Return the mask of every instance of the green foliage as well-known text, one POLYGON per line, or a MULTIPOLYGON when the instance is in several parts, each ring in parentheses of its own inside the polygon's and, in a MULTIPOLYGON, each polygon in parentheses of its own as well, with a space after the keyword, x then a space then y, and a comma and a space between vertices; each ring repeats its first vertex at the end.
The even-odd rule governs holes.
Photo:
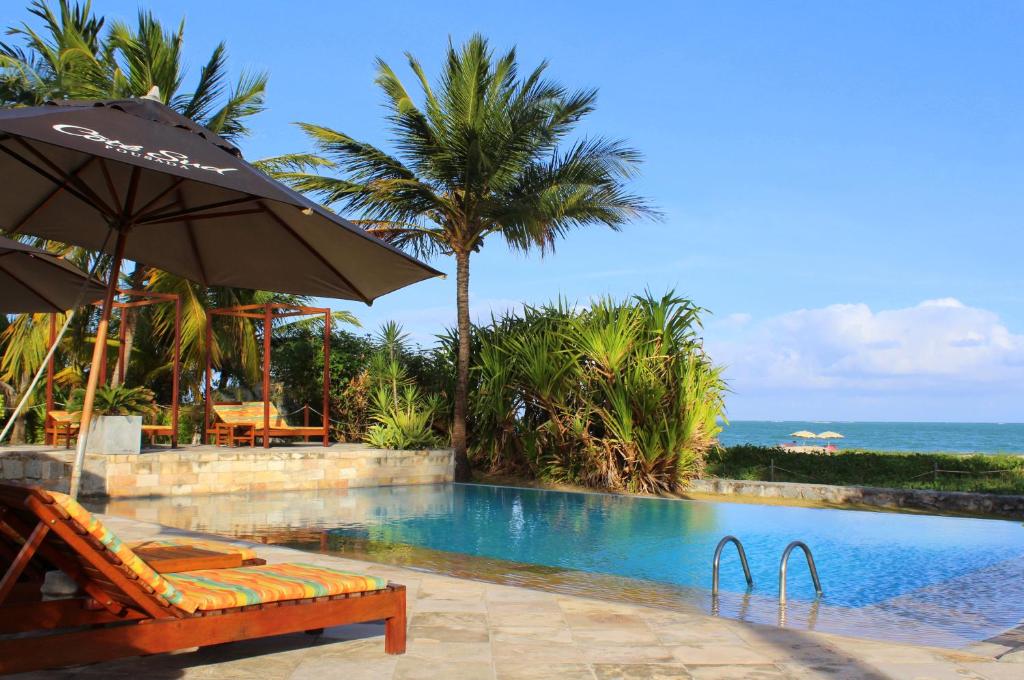
POLYGON ((779 448, 745 445, 719 449, 709 456, 706 474, 713 477, 767 481, 771 478, 771 461, 775 466, 775 481, 779 481, 843 485, 1017 494, 1024 493, 1024 457, 1008 455, 970 455, 843 450, 831 455, 789 452, 779 448))
POLYGON ((701 470, 704 453, 715 443, 723 410, 724 385, 720 370, 705 356, 698 333, 700 309, 671 293, 657 299, 648 294, 620 302, 604 298, 581 310, 562 302, 494 319, 490 325, 476 329, 471 406, 473 451, 477 459, 494 469, 602 488, 644 492, 672 491, 701 470))
POLYGON ((402 357, 408 353, 408 338, 396 322, 388 322, 382 328, 378 337, 376 350, 370 357, 366 372, 369 391, 369 412, 374 424, 366 431, 365 441, 376 448, 403 449, 418 449, 437 447, 441 439, 434 430, 433 424, 440 402, 438 398, 425 398, 411 377, 402 357))
MULTIPOLYGON (((108 415, 122 416, 143 415, 153 415, 158 411, 154 402, 154 393, 146 387, 132 387, 103 385, 98 388, 95 396, 94 413, 101 416, 108 415)), ((75 389, 69 401, 69 410, 73 413, 81 412, 85 393, 85 389, 75 389)))

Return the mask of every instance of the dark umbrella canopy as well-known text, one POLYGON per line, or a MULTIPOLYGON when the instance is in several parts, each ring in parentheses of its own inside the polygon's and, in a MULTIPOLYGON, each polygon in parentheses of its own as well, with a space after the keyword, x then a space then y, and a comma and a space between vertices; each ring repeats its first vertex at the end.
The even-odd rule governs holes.
POLYGON ((0 314, 58 312, 69 310, 84 301, 92 302, 103 297, 105 286, 96 280, 90 280, 86 274, 71 264, 46 252, 0 236, 0 314))
POLYGON ((96 250, 105 245, 113 252, 115 239, 108 239, 110 226, 126 233, 124 257, 209 285, 221 285, 372 302, 374 298, 423 279, 437 276, 441 273, 377 239, 248 165, 235 147, 208 130, 155 101, 146 98, 110 101, 62 101, 42 106, 0 111, 0 177, 4 178, 0 208, 0 230, 35 235, 96 250))

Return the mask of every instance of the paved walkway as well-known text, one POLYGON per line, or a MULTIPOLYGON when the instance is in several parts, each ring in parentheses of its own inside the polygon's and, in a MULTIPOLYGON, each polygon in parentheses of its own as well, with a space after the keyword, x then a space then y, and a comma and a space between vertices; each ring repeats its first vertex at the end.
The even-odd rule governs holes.
MULTIPOLYGON (((914 680, 1021 680, 1024 676, 1024 652, 992 643, 976 646, 971 653, 893 644, 747 624, 730 620, 588 599, 460 579, 264 545, 258 551, 271 562, 302 560, 380 575, 408 586, 410 621, 408 652, 402 656, 386 656, 383 651, 383 624, 330 628, 321 636, 294 635, 207 647, 199 651, 124 660, 45 674, 25 674, 18 678, 145 678, 151 680, 186 678, 284 680, 410 680, 425 678, 498 680, 725 679, 845 679, 888 678, 914 680)), ((103 519, 126 540, 192 533, 114 517, 103 519)))

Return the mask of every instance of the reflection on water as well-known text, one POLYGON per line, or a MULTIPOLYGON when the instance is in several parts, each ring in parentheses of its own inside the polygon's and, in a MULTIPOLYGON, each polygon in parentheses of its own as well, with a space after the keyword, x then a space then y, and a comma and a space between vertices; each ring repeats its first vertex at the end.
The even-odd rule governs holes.
POLYGON ((954 647, 991 637, 1019 623, 1024 605, 1024 531, 1015 523, 748 505, 627 498, 597 494, 573 494, 470 485, 438 485, 108 501, 92 508, 112 514, 187 529, 434 571, 461 577, 723 616, 781 626, 954 647), (781 609, 777 602, 778 555, 791 538, 804 538, 814 549, 826 594, 823 600, 814 599, 805 565, 790 567, 789 603, 781 609), (756 588, 744 593, 736 555, 723 558, 721 594, 713 599, 708 588, 713 547, 724 534, 738 534, 747 547, 756 588))

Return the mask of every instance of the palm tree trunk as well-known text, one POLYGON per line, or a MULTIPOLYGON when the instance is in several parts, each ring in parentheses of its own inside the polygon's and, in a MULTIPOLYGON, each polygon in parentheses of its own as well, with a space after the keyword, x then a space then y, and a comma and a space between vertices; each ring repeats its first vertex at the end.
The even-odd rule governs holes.
POLYGON ((467 424, 470 348, 469 281, 469 252, 456 252, 457 272, 457 316, 458 338, 457 373, 454 400, 454 420, 452 428, 452 443, 455 459, 455 481, 463 482, 470 480, 470 468, 467 450, 467 424))
MULTIPOLYGON (((17 445, 26 443, 26 418, 27 414, 24 409, 17 417, 12 428, 10 438, 10 443, 17 445)), ((19 381, 16 398, 13 403, 18 404, 31 386, 32 373, 23 373, 19 381)))
MULTIPOLYGON (((129 308, 122 308, 121 315, 120 343, 123 343, 123 349, 118 353, 124 356, 124 368, 126 373, 133 349, 138 319, 138 315, 129 308)), ((143 265, 136 263, 130 279, 129 288, 135 290, 140 289, 142 284, 144 271, 143 265)), ((111 382, 112 386, 116 387, 124 384, 125 378, 121 371, 121 363, 117 361, 111 382)))

